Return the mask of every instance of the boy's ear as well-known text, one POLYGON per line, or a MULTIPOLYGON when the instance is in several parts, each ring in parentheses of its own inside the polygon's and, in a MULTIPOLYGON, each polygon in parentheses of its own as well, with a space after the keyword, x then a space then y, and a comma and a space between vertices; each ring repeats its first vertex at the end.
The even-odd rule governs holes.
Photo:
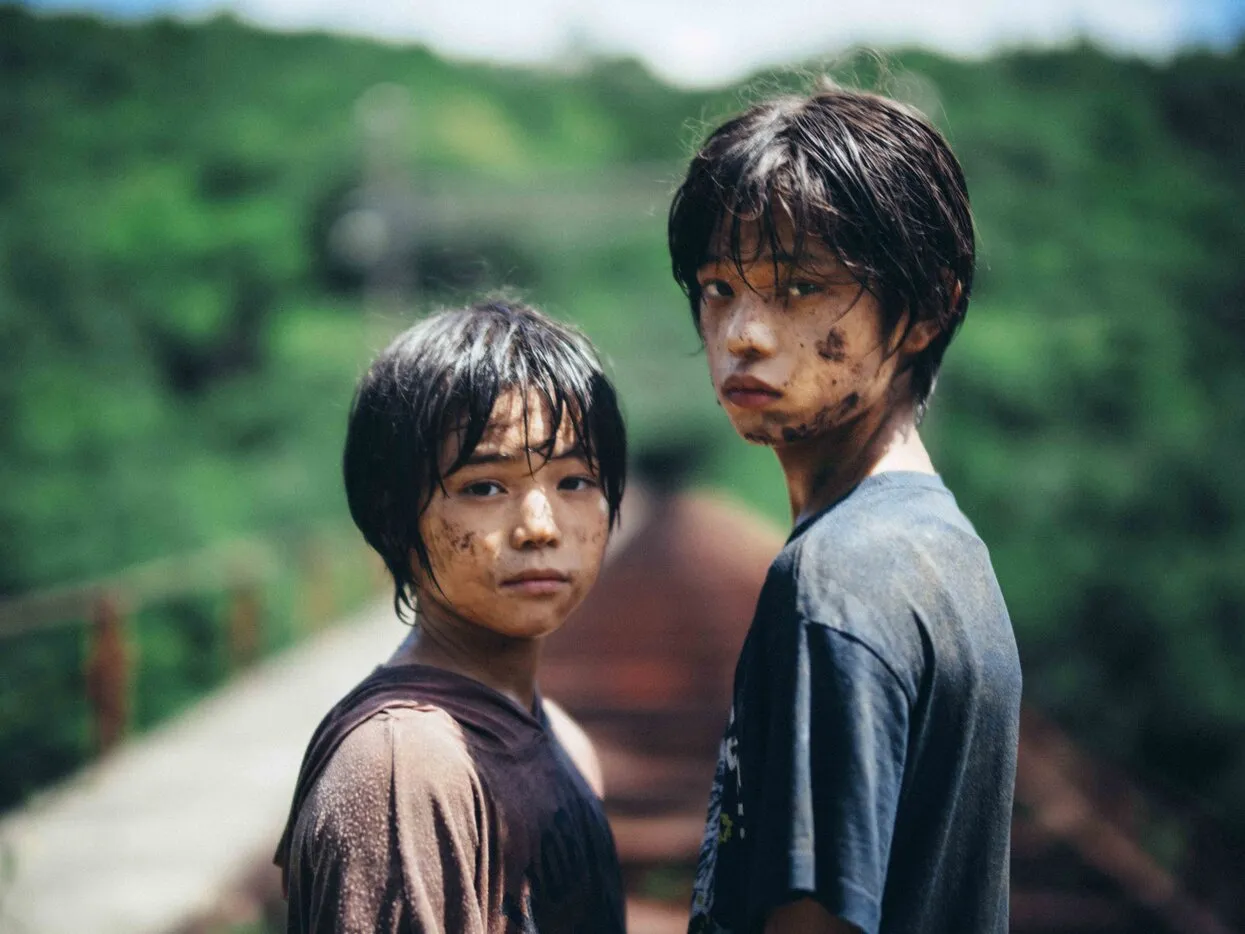
MULTIPOLYGON (((938 336, 942 328, 937 318, 927 318, 913 324, 903 341, 900 349, 903 354, 910 356, 920 353, 938 336)), ((959 304, 963 290, 960 280, 956 279, 950 282, 948 290, 949 307, 954 308, 959 304)))
POLYGON ((903 355, 910 357, 920 353, 937 337, 941 330, 938 320, 930 318, 919 321, 912 325, 902 343, 900 350, 903 355))

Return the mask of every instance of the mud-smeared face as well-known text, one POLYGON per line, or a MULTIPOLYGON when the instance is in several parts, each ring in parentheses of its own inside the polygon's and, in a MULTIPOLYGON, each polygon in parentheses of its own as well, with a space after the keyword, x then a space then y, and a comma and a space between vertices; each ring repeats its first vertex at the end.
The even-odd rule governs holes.
MULTIPOLYGON (((752 442, 778 447, 824 436, 890 404, 890 391, 900 356, 890 351, 877 298, 854 278, 833 253, 817 242, 806 242, 799 257, 778 253, 759 243, 757 231, 744 231, 742 255, 752 258, 740 269, 728 256, 712 257, 697 273, 701 289, 700 323, 715 393, 738 433, 752 442)), ((789 231, 779 230, 779 243, 791 243, 789 231)))
MULTIPOLYGON (((522 396, 515 390, 498 398, 488 430, 464 467, 445 478, 444 490, 436 490, 419 523, 438 588, 431 583, 412 555, 422 613, 426 610, 516 638, 536 638, 554 632, 586 594, 597 577, 608 538, 608 506, 598 481, 575 442, 570 418, 564 418, 550 455, 547 445, 550 436, 549 415, 537 394, 530 394, 525 425, 522 396)), ((457 437, 448 439, 442 463, 449 466, 457 455, 457 437)))

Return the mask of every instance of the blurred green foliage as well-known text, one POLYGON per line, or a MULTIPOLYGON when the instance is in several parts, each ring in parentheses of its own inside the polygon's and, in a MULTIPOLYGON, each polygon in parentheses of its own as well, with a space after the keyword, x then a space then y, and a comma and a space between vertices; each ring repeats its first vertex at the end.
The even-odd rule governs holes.
MULTIPOLYGON (((502 282, 525 282, 527 298, 582 325, 612 360, 639 448, 690 435, 706 456, 697 481, 722 486, 785 522, 785 491, 768 453, 739 444, 713 406, 684 301, 669 279, 664 240, 665 199, 701 130, 752 94, 801 81, 799 74, 770 75, 746 93, 674 91, 628 60, 592 62, 573 74, 447 63, 426 51, 318 35, 272 36, 223 17, 192 26, 159 20, 127 27, 0 6, 0 595, 80 578, 241 533, 287 533, 305 520, 342 518, 337 459, 353 381, 369 357, 411 314, 368 293, 368 275, 341 268, 331 229, 368 179, 369 148, 357 118, 362 97, 378 84, 404 88, 411 110, 391 148, 417 221, 409 258, 419 308, 502 282)), ((1245 828, 1245 494, 1238 467, 1245 459, 1245 54, 1189 53, 1159 66, 1079 47, 968 63, 915 52, 855 61, 841 77, 880 87, 921 106, 945 130, 966 168, 980 226, 980 275, 968 322, 950 351, 926 427, 938 464, 991 548, 1021 643, 1028 698, 1053 713, 1092 749, 1245 828)), ((202 610, 182 608, 177 640, 147 637, 143 656, 154 666, 142 709, 172 706, 221 675, 202 610)), ((51 641, 32 637, 3 645, 4 673, 40 668, 42 688, 0 694, 0 749, 14 763, 47 725, 51 699, 75 678, 46 664, 51 641)), ((61 744, 34 770, 43 777, 64 770, 74 757, 61 744)), ((55 729, 80 730, 70 709, 55 729)), ((0 789, 0 806, 28 786, 0 789)))

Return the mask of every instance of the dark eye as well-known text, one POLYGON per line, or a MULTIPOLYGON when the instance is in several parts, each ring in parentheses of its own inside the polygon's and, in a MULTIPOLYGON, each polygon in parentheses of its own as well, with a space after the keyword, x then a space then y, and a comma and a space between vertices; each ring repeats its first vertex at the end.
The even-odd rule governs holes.
POLYGON ((701 283, 701 290, 704 297, 711 299, 722 299, 734 297, 735 293, 731 286, 723 280, 717 279, 710 279, 701 283))
POLYGON ((817 283, 806 280, 793 280, 787 286, 787 294, 789 298, 803 298, 818 294, 823 291, 823 287, 817 283))
POLYGON ((558 484, 558 488, 565 491, 578 492, 598 488, 599 485, 593 477, 586 475, 575 475, 563 478, 558 484))
POLYGON ((464 495, 483 498, 496 496, 504 494, 505 490, 500 483, 492 480, 480 480, 469 484, 462 488, 461 493, 464 495))

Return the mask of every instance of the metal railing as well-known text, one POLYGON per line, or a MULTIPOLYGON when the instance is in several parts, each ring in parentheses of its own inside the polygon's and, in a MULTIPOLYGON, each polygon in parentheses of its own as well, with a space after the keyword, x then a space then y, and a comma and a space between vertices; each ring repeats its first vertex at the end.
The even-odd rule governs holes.
POLYGON ((299 612, 313 629, 325 623, 342 609, 334 582, 336 569, 333 550, 326 547, 323 536, 307 535, 292 563, 277 544, 259 539, 235 540, 187 554, 158 559, 110 575, 0 600, 0 646, 14 637, 84 626, 87 640, 83 661, 83 686, 90 713, 93 750, 98 754, 113 748, 130 731, 132 716, 132 686, 140 663, 133 622, 138 611, 163 601, 216 594, 227 594, 223 621, 230 674, 254 664, 260 654, 264 609, 263 588, 291 568, 298 577, 299 612))

